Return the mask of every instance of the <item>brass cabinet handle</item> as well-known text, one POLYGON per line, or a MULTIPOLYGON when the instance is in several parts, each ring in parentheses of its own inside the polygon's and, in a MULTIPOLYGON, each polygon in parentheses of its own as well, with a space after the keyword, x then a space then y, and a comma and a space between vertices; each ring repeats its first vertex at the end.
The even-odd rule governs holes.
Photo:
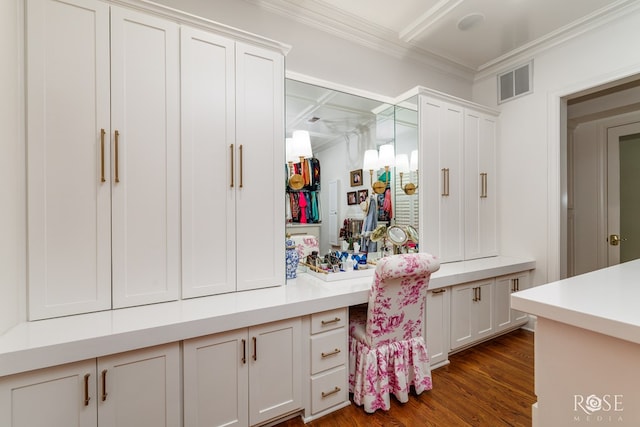
POLYGON ((519 291, 519 278, 516 278, 515 281, 515 285, 516 291, 519 291))
POLYGON ((234 186, 234 144, 230 144, 230 160, 231 172, 231 176, 230 187, 233 188, 234 186))
POLYGON ((432 291, 432 294, 437 295, 437 294, 441 294, 446 292, 446 289, 440 289, 432 291))
POLYGON ((440 171, 442 171, 443 177, 443 190, 441 196, 449 196, 449 168, 444 168, 440 171))
POLYGON ((246 340, 244 339, 242 339, 242 356, 241 360, 243 364, 246 364, 246 340))
POLYGON ((478 289, 478 301, 481 301, 481 287, 476 288, 478 289))
POLYGON ((487 173, 480 173, 481 183, 481 191, 480 198, 487 198, 487 173))
POLYGON ((326 325, 335 323, 340 322, 341 319, 338 317, 333 318, 335 319, 329 320, 322 320, 321 323, 323 326, 326 325))
POLYGON ((104 401, 106 400, 108 394, 106 390, 106 378, 107 370, 105 369, 101 372, 102 378, 102 395, 101 400, 104 401))
POLYGON ((115 181, 116 183, 120 182, 119 177, 119 135, 120 135, 118 130, 115 130, 114 150, 115 154, 115 181))
POLYGON ((89 395, 89 382, 90 374, 85 374, 84 379, 84 406, 88 406, 89 404, 90 399, 91 399, 89 395))
POLYGON ((322 392, 321 394, 322 398, 324 398, 339 392, 341 391, 341 388, 337 386, 335 386, 333 390, 328 392, 322 392))
POLYGON ((105 176, 105 142, 104 140, 105 136, 105 130, 101 129, 100 141, 101 145, 101 182, 105 182, 106 181, 105 176))
POLYGON ((256 337, 252 337, 253 345, 253 355, 252 357, 255 362, 257 359, 257 339, 256 337))
POLYGON ((475 287, 474 289, 473 287, 474 295, 472 301, 476 302, 481 301, 481 288, 479 287, 475 287))
POLYGON ((321 353, 321 357, 324 358, 335 355, 339 354, 341 351, 341 350, 337 348, 332 351, 328 353, 324 353, 324 352, 321 353))
POLYGON ((243 188, 243 146, 241 143, 239 146, 239 157, 240 163, 239 167, 240 171, 240 178, 239 187, 242 188, 243 188))

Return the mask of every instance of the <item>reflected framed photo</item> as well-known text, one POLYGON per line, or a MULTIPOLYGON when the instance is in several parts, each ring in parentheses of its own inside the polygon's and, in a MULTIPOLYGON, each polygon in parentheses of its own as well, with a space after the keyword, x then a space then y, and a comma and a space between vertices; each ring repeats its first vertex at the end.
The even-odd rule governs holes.
POLYGON ((364 190, 360 190, 357 192, 358 198, 358 203, 362 203, 362 202, 366 201, 366 200, 368 196, 368 190, 366 189, 364 190))
POLYGON ((355 191, 351 192, 348 192, 347 195, 347 204, 350 205, 354 205, 358 203, 357 192, 355 191))
POLYGON ((352 187, 361 186, 363 182, 363 178, 362 169, 360 169, 356 170, 350 171, 350 186, 352 187))

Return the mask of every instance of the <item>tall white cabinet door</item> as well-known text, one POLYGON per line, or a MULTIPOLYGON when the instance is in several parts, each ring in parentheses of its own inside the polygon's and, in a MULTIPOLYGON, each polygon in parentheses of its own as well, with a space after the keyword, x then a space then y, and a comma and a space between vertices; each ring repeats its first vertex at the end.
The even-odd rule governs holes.
POLYGON ((426 196, 422 205, 425 212, 423 221, 425 229, 421 243, 422 250, 438 255, 442 263, 463 260, 464 251, 463 185, 464 181, 463 165, 464 119, 463 108, 452 104, 426 97, 420 97, 420 122, 421 156, 425 171, 422 175, 422 183, 421 188, 425 189, 426 196))
POLYGON ((285 284, 285 204, 282 196, 284 177, 284 57, 279 53, 237 42, 236 49, 236 117, 235 178, 237 217, 237 291, 285 284))
POLYGON ((496 151, 495 147, 496 137, 496 118, 488 115, 471 110, 465 110, 465 144, 464 148, 465 156, 465 259, 471 259, 497 255, 496 218, 496 151))
POLYGON ((96 393, 96 361, 92 360, 84 361, 0 378, 0 425, 10 427, 95 427, 97 416, 96 393))
POLYGON ((232 166, 235 137, 235 43, 229 39, 187 27, 181 27, 181 35, 182 179, 182 297, 186 298, 235 291, 235 234, 235 185, 232 166))
POLYGON ((250 413, 249 417, 250 425, 254 425, 295 410, 302 407, 302 376, 301 366, 302 352, 301 319, 297 318, 249 328, 250 350, 251 356, 249 360, 250 371, 249 382, 250 413))
POLYGON ((33 320, 111 308, 110 224, 109 147, 108 136, 110 132, 109 104, 109 8, 105 3, 89 0, 34 0, 26 2, 27 36, 27 153, 29 318, 33 320), (104 147, 100 142, 103 129, 105 136, 104 147))
POLYGON ((104 357, 98 359, 98 426, 103 427, 116 427, 133 426, 138 427, 181 426, 180 350, 178 342, 165 345, 104 357))
POLYGON ((180 248, 180 207, 179 80, 179 36, 177 24, 130 10, 111 7, 111 78, 113 162, 112 206, 113 246, 113 306, 116 308, 177 299, 179 294, 180 248))
POLYGON ((241 426, 247 426, 249 398, 248 385, 249 357, 246 329, 186 340, 183 347, 184 373, 184 427, 241 426))

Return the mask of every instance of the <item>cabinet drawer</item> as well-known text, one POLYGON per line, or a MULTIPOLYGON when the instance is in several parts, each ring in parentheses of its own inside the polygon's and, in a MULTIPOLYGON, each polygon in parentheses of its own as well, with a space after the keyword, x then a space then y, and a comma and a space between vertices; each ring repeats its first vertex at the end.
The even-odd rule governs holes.
POLYGON ((346 367, 343 366, 338 369, 311 378, 311 397, 312 395, 311 409, 312 415, 320 412, 347 400, 348 392, 346 367))
POLYGON ((342 308, 323 312, 312 314, 311 319, 311 334, 315 334, 326 331, 331 330, 345 326, 348 320, 347 308, 342 308))
POLYGON ((311 373, 313 374, 335 367, 345 364, 347 352, 346 328, 341 328, 327 333, 311 337, 311 373))

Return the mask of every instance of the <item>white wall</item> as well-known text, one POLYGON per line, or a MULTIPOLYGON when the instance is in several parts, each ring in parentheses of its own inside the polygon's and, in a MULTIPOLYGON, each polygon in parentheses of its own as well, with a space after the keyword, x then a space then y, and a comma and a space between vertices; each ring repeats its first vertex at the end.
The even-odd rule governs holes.
POLYGON ((452 74, 429 68, 424 64, 410 59, 400 59, 363 47, 345 39, 321 31, 313 27, 301 24, 277 14, 265 10, 248 1, 232 0, 156 0, 157 3, 175 8, 281 42, 291 45, 292 49, 286 59, 286 70, 291 71, 383 95, 395 97, 419 84, 463 98, 469 99, 471 95, 471 86, 470 82, 452 74))
MULTIPOLYGON (((499 208, 500 246, 502 254, 534 256, 538 263, 532 283, 539 284, 558 279, 560 275, 560 233, 559 226, 560 216, 559 163, 563 121, 560 117, 560 97, 640 72, 640 51, 630 41, 640 40, 640 11, 629 10, 617 19, 536 55, 534 65, 534 93, 499 105, 501 116, 500 140, 498 149, 499 177, 498 189, 500 193, 499 208)), ((492 75, 475 82, 473 101, 496 107, 496 77, 492 75)))
POLYGON ((0 334, 4 331, 25 318, 24 307, 25 292, 24 277, 25 216, 24 181, 24 146, 22 142, 21 112, 22 104, 20 100, 21 90, 21 69, 19 65, 22 57, 19 39, 21 9, 17 0, 2 0, 0 4, 0 65, 0 128, 0 226, 0 334))

